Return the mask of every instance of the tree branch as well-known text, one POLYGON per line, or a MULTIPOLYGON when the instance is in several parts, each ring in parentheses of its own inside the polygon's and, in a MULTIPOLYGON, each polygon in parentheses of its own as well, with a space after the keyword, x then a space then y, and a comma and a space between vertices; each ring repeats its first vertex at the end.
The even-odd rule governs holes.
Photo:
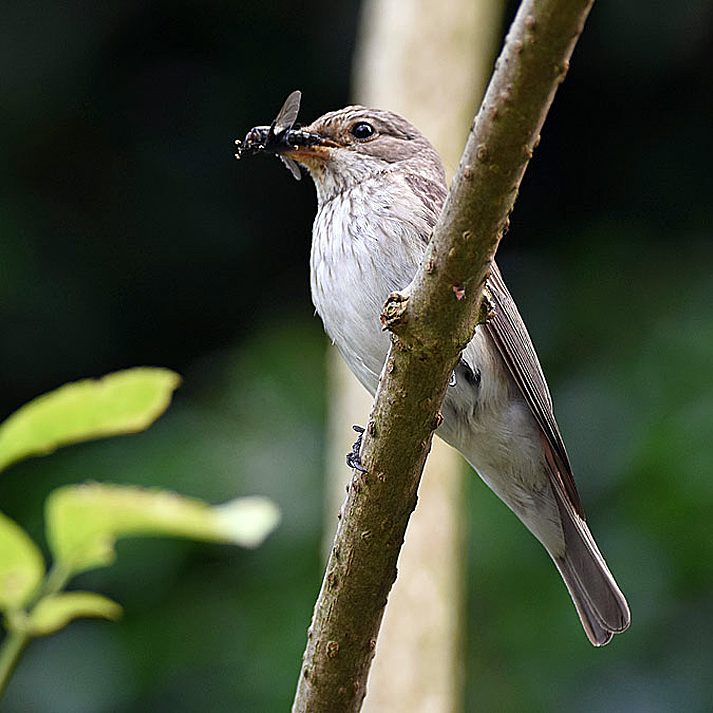
POLYGON ((566 73, 571 54, 594 0, 525 0, 517 13, 472 130, 425 259, 411 285, 404 292, 391 294, 384 307, 382 323, 393 332, 392 345, 384 368, 362 450, 362 461, 368 472, 354 474, 316 604, 292 712, 296 713, 358 712, 366 692, 366 682, 387 597, 396 576, 396 564, 433 435, 441 420, 439 410, 453 369, 481 318, 482 291, 489 267, 506 226, 526 167, 539 138, 539 133, 558 86, 566 73))

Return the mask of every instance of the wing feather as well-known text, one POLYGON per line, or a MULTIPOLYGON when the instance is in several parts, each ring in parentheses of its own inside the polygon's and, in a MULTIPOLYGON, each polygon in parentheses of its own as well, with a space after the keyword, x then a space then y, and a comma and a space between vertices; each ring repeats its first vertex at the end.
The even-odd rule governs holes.
POLYGON ((486 329, 493 340, 526 402, 542 431, 550 474, 567 496, 579 516, 584 519, 584 512, 575 484, 569 459, 554 414, 551 396, 535 350, 524 323, 495 263, 486 284, 494 315, 486 323, 486 329))

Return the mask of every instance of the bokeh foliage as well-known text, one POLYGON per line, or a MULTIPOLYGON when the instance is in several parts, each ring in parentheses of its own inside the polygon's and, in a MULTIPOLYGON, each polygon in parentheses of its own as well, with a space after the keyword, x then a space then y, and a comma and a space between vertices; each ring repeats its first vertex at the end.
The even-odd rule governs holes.
MULTIPOLYGON (((8 693, 6 710, 81 713, 157 711, 283 711, 289 704, 320 575, 325 340, 309 303, 307 262, 314 197, 307 180, 296 185, 277 161, 234 162, 231 141, 252 125, 269 120, 289 90, 302 88, 304 119, 346 103, 359 3, 110 2, 97 4, 72 0, 62 3, 8 3, 0 27, 0 55, 3 61, 0 184, 0 416, 61 383, 139 364, 168 366, 185 376, 171 411, 149 433, 85 445, 12 467, 0 480, 0 506, 41 541, 43 500, 52 488, 81 478, 166 487, 216 503, 248 492, 270 496, 283 510, 283 525, 258 552, 167 541, 122 542, 116 566, 78 577, 77 587, 105 592, 126 607, 121 624, 82 622, 30 649, 8 693)), ((556 573, 535 541, 474 477, 469 483, 470 555, 466 710, 708 712, 713 698, 713 557, 709 518, 713 499, 713 351, 710 165, 713 157, 712 6, 702 0, 660 5, 624 0, 596 5, 527 175, 499 260, 540 352, 592 527, 632 604, 633 629, 601 652, 588 647, 556 573)))

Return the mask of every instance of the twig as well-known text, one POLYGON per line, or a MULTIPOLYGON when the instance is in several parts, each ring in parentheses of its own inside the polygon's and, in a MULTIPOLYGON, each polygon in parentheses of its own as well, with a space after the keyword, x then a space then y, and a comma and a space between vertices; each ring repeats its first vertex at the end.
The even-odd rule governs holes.
POLYGON ((415 508, 420 477, 440 415, 439 411, 452 370, 481 318, 482 289, 491 262, 508 221, 524 171, 537 144, 541 127, 594 0, 526 0, 521 6, 511 28, 481 108, 477 116, 423 265, 406 291, 390 295, 383 309, 382 323, 393 332, 392 346, 382 374, 362 451, 362 461, 368 472, 354 474, 311 623, 293 708, 293 713, 351 713, 359 710, 366 691, 366 682, 387 597, 396 576, 396 563, 411 512, 415 508))

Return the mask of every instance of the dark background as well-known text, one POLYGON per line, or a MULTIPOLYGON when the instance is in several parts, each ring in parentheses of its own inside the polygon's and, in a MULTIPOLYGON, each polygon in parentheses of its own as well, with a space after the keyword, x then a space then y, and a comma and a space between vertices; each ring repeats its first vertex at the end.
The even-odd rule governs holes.
MULTIPOLYGON (((358 2, 70 2, 6 2, 0 29, 0 412, 4 417, 25 401, 66 381, 142 364, 174 367, 185 379, 169 413, 145 434, 85 445, 15 466, 0 479, 0 507, 41 539, 43 499, 58 484, 91 479, 157 485, 218 502, 247 493, 269 494, 283 509, 284 523, 262 548, 252 551, 163 540, 123 542, 116 566, 78 577, 76 587, 98 589, 126 606, 120 623, 81 622, 30 647, 9 690, 5 711, 49 713, 133 713, 141 711, 287 711, 321 574, 325 340, 308 298, 308 251, 315 200, 309 180, 297 185, 276 160, 234 161, 232 139, 271 119, 289 90, 301 88, 305 121, 348 102, 350 67, 359 12, 358 2)), ((624 0, 596 5, 527 175, 499 260, 538 346, 593 529, 633 608, 633 628, 602 651, 586 643, 563 587, 541 548, 475 478, 468 479, 469 553, 466 710, 491 711, 709 711, 713 709, 713 477, 713 258, 710 166, 713 158, 713 7, 703 0, 669 4, 624 0)))

